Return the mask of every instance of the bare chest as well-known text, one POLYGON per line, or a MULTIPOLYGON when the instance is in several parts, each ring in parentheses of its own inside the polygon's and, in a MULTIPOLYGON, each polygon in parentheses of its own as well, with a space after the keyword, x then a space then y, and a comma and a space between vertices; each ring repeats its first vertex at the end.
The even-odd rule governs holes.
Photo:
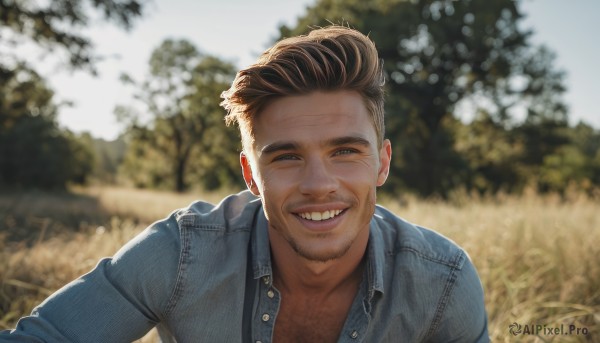
POLYGON ((353 299, 339 299, 327 301, 307 300, 282 299, 274 328, 274 343, 280 343, 284 342, 295 343, 313 342, 332 343, 336 343, 343 327, 353 299))

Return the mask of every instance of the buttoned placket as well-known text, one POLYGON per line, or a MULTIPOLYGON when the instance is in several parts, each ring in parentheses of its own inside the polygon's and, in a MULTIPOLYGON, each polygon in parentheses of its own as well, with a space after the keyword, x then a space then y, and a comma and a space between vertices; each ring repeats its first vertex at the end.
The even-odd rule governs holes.
MULTIPOLYGON (((260 279, 259 286, 259 304, 253 320, 255 327, 253 328, 254 336, 254 343, 272 343, 275 321, 280 305, 280 293, 272 284, 272 280, 270 276, 264 276, 260 279)), ((366 298, 368 281, 365 279, 361 284, 360 289, 354 300, 342 331, 338 340, 339 343, 355 343, 362 342, 368 328, 370 316, 367 309, 371 307, 370 300, 366 298)))
POLYGON ((358 292, 352 304, 345 323, 337 343, 354 343, 363 342, 367 332, 370 319, 371 299, 366 295, 368 294, 367 289, 370 287, 367 275, 365 275, 362 281, 358 292))
POLYGON ((280 301, 280 294, 278 290, 273 287, 271 276, 267 275, 260 278, 259 284, 258 306, 253 319, 254 326, 253 330, 255 343, 268 343, 272 342, 273 333, 276 317, 279 309, 280 301))

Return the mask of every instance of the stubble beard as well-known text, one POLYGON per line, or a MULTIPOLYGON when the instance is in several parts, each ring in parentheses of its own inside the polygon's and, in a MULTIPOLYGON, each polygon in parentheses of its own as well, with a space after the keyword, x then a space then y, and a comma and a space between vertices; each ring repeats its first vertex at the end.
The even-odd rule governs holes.
MULTIPOLYGON (((297 242, 294 238, 289 235, 285 235, 284 238, 290 245, 297 255, 311 262, 318 262, 323 263, 341 258, 349 251, 351 247, 354 242, 354 238, 344 243, 344 244, 341 248, 334 251, 321 252, 315 251, 311 251, 311 249, 306 249, 297 242)), ((317 236, 316 238, 322 239, 326 239, 331 234, 327 233, 324 233, 317 236)))
MULTIPOLYGON (((311 251, 312 249, 304 247, 291 235, 283 230, 274 227, 275 231, 279 232, 288 243, 295 253, 302 258, 312 262, 324 263, 330 261, 339 259, 345 256, 351 248, 358 236, 353 237, 346 240, 340 248, 333 251, 327 251, 323 252, 317 251, 311 251)), ((376 200, 376 191, 372 194, 369 194, 367 203, 371 208, 371 217, 374 212, 376 200)), ((318 239, 326 239, 332 235, 332 233, 322 233, 315 236, 318 239)), ((354 203, 352 207, 356 207, 354 203)))

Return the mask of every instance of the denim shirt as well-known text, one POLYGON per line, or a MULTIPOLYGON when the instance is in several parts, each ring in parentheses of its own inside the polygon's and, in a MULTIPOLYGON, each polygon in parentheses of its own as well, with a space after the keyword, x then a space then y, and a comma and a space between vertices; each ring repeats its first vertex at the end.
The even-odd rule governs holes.
MULTIPOLYGON (((271 342, 280 302, 280 293, 273 285, 272 266, 266 218, 259 200, 246 191, 226 198, 217 206, 198 201, 186 209, 175 211, 166 219, 153 224, 126 245, 111 258, 102 259, 94 269, 59 290, 34 309, 31 315, 20 320, 14 330, 0 332, 0 342, 132 342, 156 326, 163 342, 271 342)), ((466 253, 449 240, 439 234, 403 221, 382 207, 378 206, 370 224, 370 233, 363 279, 338 339, 340 343, 377 342, 488 342, 487 319, 484 307, 482 286, 475 270, 466 253)))

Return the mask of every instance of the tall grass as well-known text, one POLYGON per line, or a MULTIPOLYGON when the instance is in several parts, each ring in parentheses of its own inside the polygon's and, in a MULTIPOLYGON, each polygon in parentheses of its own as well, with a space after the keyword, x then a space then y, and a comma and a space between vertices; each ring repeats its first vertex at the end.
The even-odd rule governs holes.
MULTIPOLYGON (((501 197, 482 199, 459 197, 452 202, 426 201, 408 197, 401 202, 383 199, 384 205, 408 220, 434 229, 451 238, 467 250, 478 270, 484 287, 491 337, 494 342, 600 342, 600 207, 598 202, 582 197, 572 197, 568 200, 529 194, 522 197, 501 197), (508 330, 512 323, 550 328, 563 328, 567 333, 570 326, 585 330, 588 334, 554 336, 543 332, 513 336, 508 330)), ((13 327, 18 318, 29 313, 33 307, 59 287, 92 268, 100 257, 109 256, 151 222, 165 216, 173 209, 185 206, 198 197, 216 203, 224 194, 178 194, 114 188, 87 188, 76 190, 75 194, 57 194, 34 193, 0 195, 0 329, 13 327)), ((151 333, 141 342, 152 342, 157 339, 151 333)))
POLYGON ((568 200, 550 196, 544 197, 530 194, 519 198, 485 199, 461 201, 459 205, 437 202, 411 202, 405 207, 394 207, 395 212, 412 221, 433 228, 451 238, 468 251, 479 273, 483 284, 489 320, 490 334, 494 342, 599 342, 600 336, 600 203, 579 196, 568 200), (539 325, 548 328, 563 328, 562 334, 572 325, 576 328, 586 328, 588 335, 548 335, 542 330, 541 335, 511 335, 508 328, 513 322, 523 326, 539 325))

